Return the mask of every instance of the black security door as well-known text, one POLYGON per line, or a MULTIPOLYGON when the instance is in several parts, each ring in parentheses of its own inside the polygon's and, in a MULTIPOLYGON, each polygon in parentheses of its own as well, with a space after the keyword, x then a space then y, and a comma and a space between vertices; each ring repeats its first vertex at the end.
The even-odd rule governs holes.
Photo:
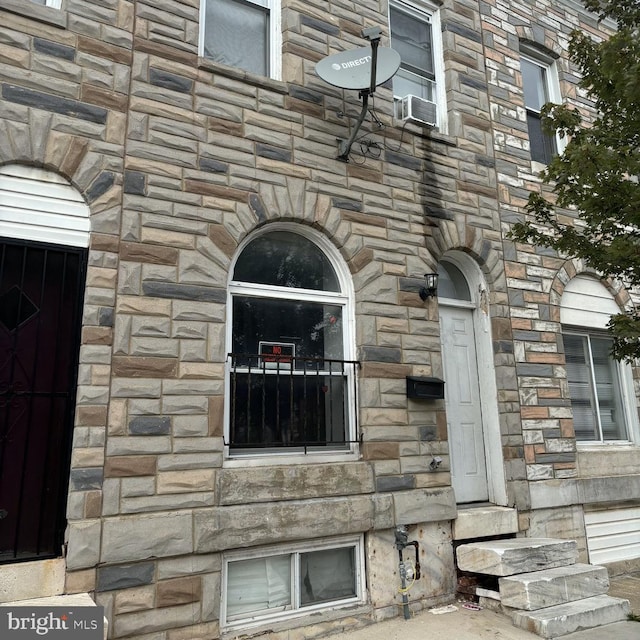
POLYGON ((61 552, 65 522, 65 512, 76 383, 82 303, 87 254, 86 250, 41 244, 0 241, 0 563, 56 556, 61 552))

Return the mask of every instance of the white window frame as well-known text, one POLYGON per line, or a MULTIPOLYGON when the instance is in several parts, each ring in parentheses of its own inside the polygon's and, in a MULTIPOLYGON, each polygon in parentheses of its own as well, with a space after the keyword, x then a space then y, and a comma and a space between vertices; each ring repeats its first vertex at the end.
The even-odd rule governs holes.
POLYGON ((61 8, 61 4, 62 0, 45 0, 44 4, 36 3, 34 4, 40 4, 40 6, 51 7, 49 8, 59 9, 61 8))
POLYGON ((326 539, 266 547, 225 552, 223 556, 220 607, 220 629, 229 630, 254 627, 270 622, 301 617, 323 610, 332 610, 366 604, 366 586, 364 544, 364 536, 360 535, 326 539), (227 620, 227 597, 229 564, 235 561, 282 555, 297 555, 318 551, 337 549, 347 547, 354 547, 355 568, 354 575, 356 590, 356 595, 352 597, 305 606, 300 606, 299 595, 300 576, 299 571, 299 561, 293 561, 291 581, 293 606, 291 609, 275 611, 271 613, 260 612, 241 619, 227 620))
MULTIPOLYGON (((356 361, 355 338, 355 317, 354 304, 355 296, 351 275, 347 265, 333 244, 323 235, 304 225, 283 222, 270 224, 249 235, 239 246, 229 270, 229 283, 227 289, 226 353, 231 353, 233 342, 233 298, 237 295, 247 295, 267 298, 288 299, 340 305, 342 309, 343 335, 343 357, 345 361, 356 361), (325 255, 335 270, 341 292, 312 291, 234 281, 233 276, 238 258, 246 247, 259 236, 277 231, 285 231, 299 235, 313 242, 325 255)), ((266 466, 276 464, 309 464, 328 461, 335 462, 358 460, 359 448, 356 439, 357 411, 357 372, 351 364, 345 367, 348 389, 355 390, 354 397, 348 396, 346 439, 351 441, 347 448, 338 450, 329 448, 325 451, 315 451, 310 452, 267 449, 259 452, 232 451, 227 443, 224 447, 224 467, 266 466)), ((227 359, 225 367, 225 389, 224 436, 226 443, 230 440, 231 402, 231 361, 227 359)))
MULTIPOLYGON (((608 336, 607 325, 611 315, 619 313, 620 309, 612 296, 596 278, 584 273, 576 275, 566 286, 560 302, 560 316, 562 334, 571 334, 595 336, 608 336)), ((639 443, 639 426, 637 400, 634 389, 632 367, 626 362, 615 362, 627 434, 627 440, 575 440, 580 450, 591 448, 600 450, 604 447, 622 446, 626 447, 639 443)))
MULTIPOLYGON (((523 45, 520 49, 520 57, 537 66, 544 70, 545 89, 548 97, 548 101, 557 104, 561 104, 562 100, 557 65, 556 61, 530 46, 523 45)), ((561 155, 566 147, 567 140, 561 137, 556 133, 554 137, 556 148, 556 153, 561 155)), ((532 166, 535 171, 539 171, 548 165, 544 163, 532 159, 532 166)), ((541 113, 525 104, 525 114, 529 111, 535 111, 541 113)))
MULTIPOLYGON (((389 31, 392 49, 393 41, 391 34, 391 6, 400 10, 414 15, 416 19, 424 21, 431 25, 431 35, 435 82, 435 89, 438 129, 441 133, 447 133, 448 127, 446 100, 446 94, 441 24, 439 7, 434 3, 424 0, 389 0, 389 31)), ((394 100, 398 101, 405 96, 397 95, 394 90, 394 100)))
POLYGON ((626 438, 611 440, 605 440, 602 436, 602 428, 600 414, 600 406, 594 369, 591 342, 591 338, 611 338, 606 332, 586 328, 564 327, 562 332, 563 336, 570 335, 587 338, 587 342, 589 357, 589 362, 586 363, 589 369, 590 388, 593 395, 592 400, 595 404, 594 408, 597 416, 596 435, 600 434, 600 439, 586 440, 577 440, 581 445, 590 446, 600 446, 628 444, 632 441, 633 427, 630 399, 628 395, 628 382, 624 364, 613 361, 617 376, 618 391, 622 408, 624 427, 626 438))
MULTIPOLYGON (((265 9, 269 11, 269 50, 268 54, 269 68, 269 77, 276 80, 280 80, 282 72, 282 36, 281 13, 281 0, 242 0, 248 4, 252 4, 265 9)), ((201 0, 200 7, 199 44, 199 56, 207 60, 204 56, 205 29, 206 17, 206 8, 208 2, 215 2, 215 0, 201 0)), ((215 65, 215 61, 209 60, 215 65)))

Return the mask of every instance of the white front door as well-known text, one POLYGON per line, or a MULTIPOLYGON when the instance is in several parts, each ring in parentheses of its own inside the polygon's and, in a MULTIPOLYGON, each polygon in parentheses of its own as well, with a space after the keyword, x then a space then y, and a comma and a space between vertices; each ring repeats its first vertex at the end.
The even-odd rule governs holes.
POLYGON ((445 379, 445 396, 452 480, 457 502, 464 503, 489 500, 482 417, 473 317, 473 309, 440 306, 440 329, 442 348, 443 367, 445 379))

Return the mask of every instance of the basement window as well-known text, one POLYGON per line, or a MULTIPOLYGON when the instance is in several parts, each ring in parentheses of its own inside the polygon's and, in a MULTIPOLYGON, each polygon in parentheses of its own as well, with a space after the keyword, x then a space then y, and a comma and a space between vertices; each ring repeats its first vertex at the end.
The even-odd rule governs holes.
POLYGON ((247 550, 229 553, 224 560, 223 572, 222 625, 227 628, 253 626, 263 622, 303 615, 319 610, 364 603, 364 567, 362 537, 329 540, 312 546, 298 545, 261 550, 247 554, 247 550))

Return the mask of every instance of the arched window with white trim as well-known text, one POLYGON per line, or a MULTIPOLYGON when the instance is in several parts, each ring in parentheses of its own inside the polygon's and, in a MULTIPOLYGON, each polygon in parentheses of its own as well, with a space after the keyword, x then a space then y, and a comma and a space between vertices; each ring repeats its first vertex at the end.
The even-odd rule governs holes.
POLYGON ((355 392, 352 335, 350 281, 346 267, 336 251, 317 234, 288 225, 278 225, 255 235, 242 247, 234 266, 229 290, 231 311, 228 365, 228 399, 227 442, 230 453, 348 451, 355 439, 355 392))
POLYGON ((561 318, 567 375, 576 439, 583 442, 598 443, 629 442, 632 438, 634 422, 631 399, 629 366, 614 360, 610 355, 613 341, 606 329, 610 316, 621 312, 608 290, 595 278, 582 274, 572 279, 565 288, 561 300, 561 318))

